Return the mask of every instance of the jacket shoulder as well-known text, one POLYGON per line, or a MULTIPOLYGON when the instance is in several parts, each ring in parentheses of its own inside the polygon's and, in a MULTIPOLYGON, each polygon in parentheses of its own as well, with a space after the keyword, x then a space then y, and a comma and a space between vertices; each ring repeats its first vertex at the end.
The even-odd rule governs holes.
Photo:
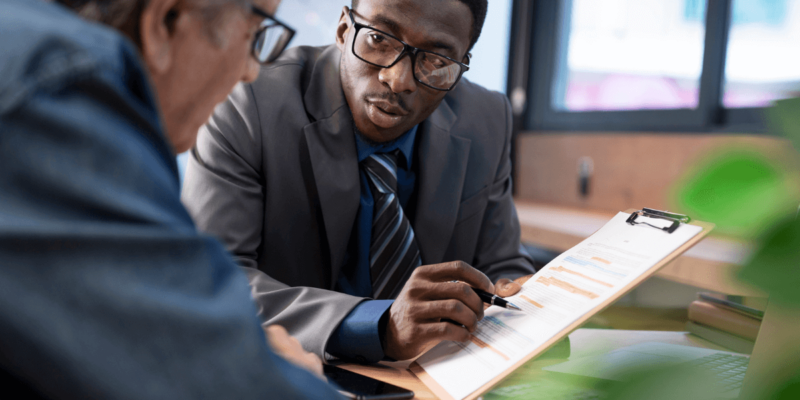
POLYGON ((478 119, 493 126, 505 126, 507 122, 508 113, 510 113, 510 103, 504 94, 491 90, 487 89, 464 78, 462 78, 457 87, 445 96, 445 101, 457 116, 459 120, 467 120, 473 124, 478 119))
MULTIPOLYGON (((492 134, 510 129, 508 125, 510 120, 510 103, 504 94, 487 89, 463 78, 457 87, 446 96, 444 100, 457 117, 456 127, 470 127, 469 131, 474 134, 478 134, 483 131, 492 134)), ((455 133, 461 135, 465 134, 464 129, 456 129, 455 133)))
POLYGON ((308 86, 314 66, 326 47, 298 46, 287 50, 274 62, 261 68, 259 76, 253 85, 264 89, 284 90, 294 88, 303 94, 308 86))

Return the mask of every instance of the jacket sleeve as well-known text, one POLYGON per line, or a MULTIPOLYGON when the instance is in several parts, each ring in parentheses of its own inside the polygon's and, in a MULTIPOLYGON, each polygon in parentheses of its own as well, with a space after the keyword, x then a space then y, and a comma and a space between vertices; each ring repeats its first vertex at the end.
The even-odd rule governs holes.
POLYGON ((86 58, 75 57, 83 61, 81 73, 67 74, 71 66, 62 61, 55 70, 67 76, 47 75, 47 85, 16 93, 17 104, 0 110, 0 308, 0 368, 50 398, 182 399, 215 398, 337 398, 333 388, 275 355, 267 345, 250 297, 245 276, 216 240, 198 234, 180 202, 176 163, 161 133, 153 103, 134 100, 148 85, 140 74, 87 67, 86 58))
POLYGON ((265 201, 269 198, 264 184, 265 174, 262 170, 262 132, 256 100, 251 85, 240 84, 223 104, 218 106, 210 120, 200 131, 197 144, 189 159, 181 198, 200 230, 219 237, 246 272, 259 315, 265 326, 275 324, 282 325, 301 342, 305 349, 326 359, 326 343, 342 321, 364 298, 312 287, 291 287, 269 276, 258 268, 259 253, 263 238, 265 201))
POLYGON ((520 239, 521 232, 518 218, 512 195, 512 171, 510 158, 512 135, 512 117, 510 103, 504 95, 496 94, 502 103, 505 114, 504 144, 503 151, 494 181, 490 186, 488 196, 488 202, 481 227, 474 262, 475 267, 482 271, 493 281, 503 278, 515 279, 535 272, 531 258, 521 244, 520 239))

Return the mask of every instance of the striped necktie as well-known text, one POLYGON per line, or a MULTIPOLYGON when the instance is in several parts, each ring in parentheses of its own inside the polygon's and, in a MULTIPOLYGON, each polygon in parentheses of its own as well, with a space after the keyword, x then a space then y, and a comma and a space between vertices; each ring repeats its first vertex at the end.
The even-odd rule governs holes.
POLYGON ((370 246, 370 271, 374 298, 379 299, 395 298, 414 269, 422 263, 413 229, 400 204, 397 194, 397 158, 399 150, 390 153, 372 155, 361 162, 368 178, 374 201, 372 231, 370 246))

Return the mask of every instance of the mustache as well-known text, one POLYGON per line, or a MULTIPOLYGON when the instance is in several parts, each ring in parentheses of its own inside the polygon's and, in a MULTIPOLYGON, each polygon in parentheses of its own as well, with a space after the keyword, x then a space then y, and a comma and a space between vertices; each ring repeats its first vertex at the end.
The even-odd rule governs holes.
POLYGON ((382 93, 369 93, 364 95, 363 100, 367 102, 378 99, 387 101, 393 103, 397 104, 404 112, 409 112, 409 108, 402 98, 398 95, 390 92, 384 92, 382 93))

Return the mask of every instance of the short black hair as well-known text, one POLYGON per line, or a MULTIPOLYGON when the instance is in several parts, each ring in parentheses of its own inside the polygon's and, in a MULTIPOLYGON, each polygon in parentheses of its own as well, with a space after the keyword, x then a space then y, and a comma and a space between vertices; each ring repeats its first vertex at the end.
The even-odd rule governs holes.
MULTIPOLYGON (((488 5, 488 0, 457 0, 468 6, 473 16, 473 21, 470 38, 469 49, 470 51, 477 41, 481 33, 486 17, 488 5)), ((358 6, 359 0, 351 0, 351 9, 355 9, 358 6)))

